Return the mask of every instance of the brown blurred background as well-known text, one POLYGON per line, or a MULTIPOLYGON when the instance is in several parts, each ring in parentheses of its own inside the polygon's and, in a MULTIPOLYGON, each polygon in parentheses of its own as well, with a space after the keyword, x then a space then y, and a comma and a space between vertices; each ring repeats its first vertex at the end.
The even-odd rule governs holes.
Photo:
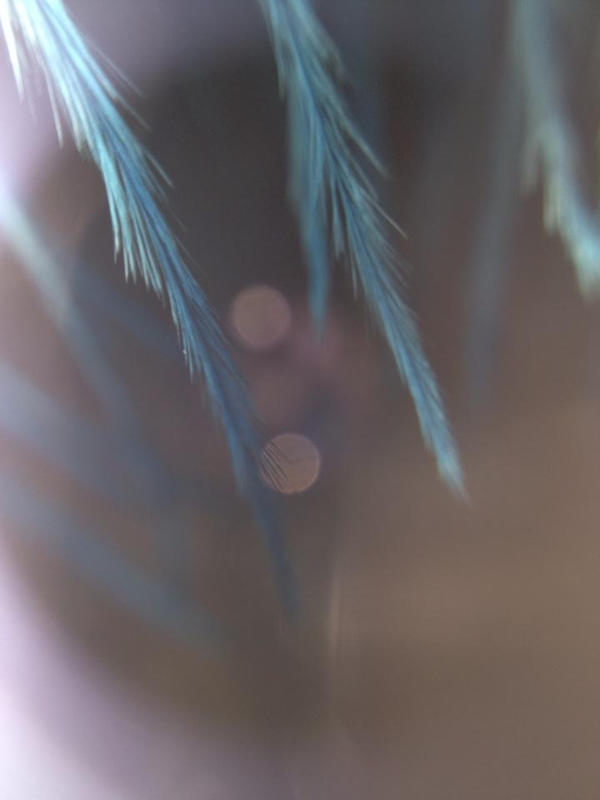
MULTIPOLYGON (((410 266, 407 292, 447 402, 464 463, 468 500, 462 503, 441 484, 421 441, 412 402, 340 269, 323 340, 314 335, 306 310, 304 273, 294 222, 286 203, 285 117, 259 13, 242 3, 149 3, 103 4, 103 14, 82 0, 72 9, 86 32, 137 80, 145 94, 134 102, 150 125, 143 138, 173 180, 172 209, 199 278, 224 319, 268 437, 293 432, 311 445, 280 504, 301 598, 299 620, 291 624, 280 604, 259 534, 232 485, 226 451, 197 386, 189 385, 165 311, 141 286, 123 285, 121 263, 114 264, 107 212, 98 175, 68 147, 56 148, 42 102, 38 129, 11 91, 3 56, 3 98, 11 120, 7 141, 39 136, 27 180, 18 181, 20 196, 71 274, 72 302, 88 320, 134 409, 145 460, 133 481, 119 440, 15 259, 3 254, 0 302, 1 470, 20 479, 3 483, 1 658, 2 798, 244 799, 299 798, 595 800, 600 790, 600 610, 599 309, 583 301, 561 244, 544 233, 539 195, 520 195, 520 119, 503 62, 505 8, 491 2, 427 3, 322 4, 323 15, 350 63, 352 106, 393 173, 382 194, 409 237, 396 245, 410 266), (176 595, 182 628, 156 613, 148 584, 176 595), (237 316, 245 289, 265 286, 237 316), (11 512, 17 494, 28 513, 11 512)), ((596 11, 579 3, 566 25, 565 80, 571 111, 591 155, 598 119, 596 11)))

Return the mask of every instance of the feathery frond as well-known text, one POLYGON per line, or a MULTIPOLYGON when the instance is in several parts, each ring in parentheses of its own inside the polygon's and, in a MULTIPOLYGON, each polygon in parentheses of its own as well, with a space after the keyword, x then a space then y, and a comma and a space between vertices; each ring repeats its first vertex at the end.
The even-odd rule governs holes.
MULTIPOLYGON (((126 276, 141 276, 145 283, 168 302, 190 373, 203 375, 214 412, 222 422, 238 484, 249 497, 259 520, 270 519, 271 511, 264 507, 269 501, 266 492, 259 491, 260 446, 245 384, 238 376, 229 354, 227 343, 209 303, 184 262, 179 247, 162 210, 166 177, 156 162, 134 135, 119 111, 119 106, 126 108, 125 102, 96 60, 60 0, 0 0, 0 19, 18 87, 23 94, 29 76, 37 68, 44 76, 52 105, 58 135, 62 138, 62 119, 66 119, 78 149, 89 154, 100 170, 105 186, 114 236, 115 254, 122 252, 126 276)), ((282 585, 291 577, 287 565, 285 578, 280 571, 278 578, 283 595, 289 595, 290 588, 282 585)), ((266 532, 269 543, 279 540, 279 533, 274 526, 266 532)), ((282 564, 283 545, 279 541, 274 557, 276 564, 282 564)))
POLYGON ((528 185, 534 184, 538 169, 544 192, 546 228, 560 236, 568 253, 574 264, 581 289, 586 293, 600 292, 600 225, 596 212, 588 206, 578 181, 578 151, 575 134, 563 108, 555 56, 550 52, 551 33, 549 26, 553 11, 552 4, 535 0, 512 0, 512 36, 514 56, 519 67, 523 88, 526 112, 526 165, 528 185))
POLYGON ((435 455, 440 473, 450 486, 458 490, 462 487, 461 468, 435 378, 422 349, 415 321, 402 296, 396 258, 388 236, 393 223, 382 209, 365 169, 366 165, 379 166, 376 158, 351 118, 340 90, 343 69, 337 49, 317 19, 308 0, 259 0, 271 35, 282 89, 287 99, 291 197, 299 222, 302 243, 309 269, 311 307, 318 324, 322 321, 326 307, 332 259, 345 259, 349 264, 355 288, 360 285, 370 309, 389 345, 399 370, 413 397, 425 442, 435 455))

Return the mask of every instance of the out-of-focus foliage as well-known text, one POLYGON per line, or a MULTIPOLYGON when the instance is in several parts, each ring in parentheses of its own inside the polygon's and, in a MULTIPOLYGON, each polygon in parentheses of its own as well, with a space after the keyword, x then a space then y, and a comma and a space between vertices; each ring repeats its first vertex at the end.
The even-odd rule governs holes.
POLYGON ((125 103, 94 57, 60 0, 1 0, 0 19, 18 86, 23 93, 33 72, 40 70, 44 76, 53 107, 57 131, 62 137, 62 119, 66 118, 79 150, 90 154, 100 170, 106 189, 114 235, 115 252, 122 251, 126 275, 141 276, 145 283, 168 302, 190 372, 202 374, 216 416, 220 419, 227 439, 238 484, 249 497, 275 563, 281 592, 288 606, 294 606, 291 575, 270 494, 260 477, 260 469, 275 469, 274 464, 261 462, 261 444, 245 386, 235 370, 226 341, 209 302, 184 263, 180 249, 160 206, 166 201, 163 185, 166 178, 158 165, 136 138, 118 110, 125 103))
POLYGON ((575 266, 580 286, 585 293, 597 292, 600 287, 600 223, 596 210, 588 206, 579 178, 580 158, 576 132, 567 112, 562 94, 562 80, 559 57, 554 40, 558 22, 555 4, 538 0, 513 0, 511 11, 512 54, 517 64, 521 81, 526 121, 525 139, 527 184, 532 185, 538 175, 544 190, 546 227, 560 236, 575 266))

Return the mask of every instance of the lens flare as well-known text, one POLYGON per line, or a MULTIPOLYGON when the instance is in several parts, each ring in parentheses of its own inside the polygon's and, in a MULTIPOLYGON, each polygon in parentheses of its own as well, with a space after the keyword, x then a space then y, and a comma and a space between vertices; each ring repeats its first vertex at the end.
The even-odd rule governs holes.
POLYGON ((282 343, 286 338, 291 328, 292 316, 289 304, 281 292, 274 288, 266 285, 255 285, 242 290, 235 298, 231 306, 230 315, 230 324, 240 343, 252 351, 259 352, 270 350, 282 343))
POLYGON ((289 432, 278 435, 271 439, 264 448, 264 460, 275 460, 279 466, 275 474, 271 471, 263 476, 266 483, 281 494, 290 495, 304 492, 314 485, 319 476, 321 465, 321 455, 315 444, 306 436, 296 433, 289 432))

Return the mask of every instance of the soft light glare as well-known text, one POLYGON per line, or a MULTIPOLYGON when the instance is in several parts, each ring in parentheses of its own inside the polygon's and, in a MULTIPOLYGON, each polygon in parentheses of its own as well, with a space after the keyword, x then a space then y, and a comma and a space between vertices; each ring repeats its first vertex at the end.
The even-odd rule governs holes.
POLYGON ((270 471, 263 476, 265 480, 274 490, 287 495, 301 493, 310 488, 316 481, 319 475, 321 463, 321 458, 319 450, 311 440, 300 434, 290 432, 281 434, 271 439, 266 446, 264 451, 266 460, 273 461, 277 464, 276 472, 270 471))
POLYGON ((230 317, 231 327, 242 344, 253 351, 262 351, 271 349, 281 343, 287 336, 291 328, 292 318, 290 307, 282 293, 272 287, 265 285, 255 285, 242 290, 235 298, 231 306, 230 317))

